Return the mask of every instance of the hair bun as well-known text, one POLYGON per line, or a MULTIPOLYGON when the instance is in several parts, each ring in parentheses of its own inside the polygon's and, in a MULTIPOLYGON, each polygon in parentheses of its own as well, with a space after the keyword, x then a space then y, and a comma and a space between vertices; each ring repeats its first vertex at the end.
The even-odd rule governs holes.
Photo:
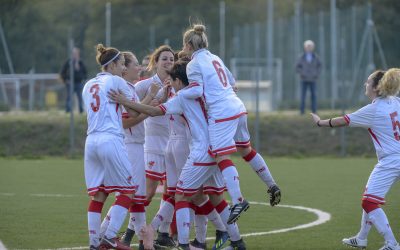
POLYGON ((99 44, 96 46, 96 50, 100 53, 102 54, 106 52, 106 49, 103 44, 99 44))
POLYGON ((206 27, 205 26, 200 24, 196 24, 195 26, 194 24, 193 31, 194 29, 195 33, 200 34, 200 35, 206 31, 206 27))

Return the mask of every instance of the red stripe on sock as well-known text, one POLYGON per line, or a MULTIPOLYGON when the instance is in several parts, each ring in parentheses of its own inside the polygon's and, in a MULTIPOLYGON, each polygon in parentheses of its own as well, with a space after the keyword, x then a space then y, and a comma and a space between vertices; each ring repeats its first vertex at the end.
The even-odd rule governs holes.
POLYGON ((229 159, 227 159, 220 161, 218 164, 218 166, 221 172, 225 169, 231 166, 234 166, 233 162, 229 159))
POLYGON ((115 201, 115 205, 118 205, 127 209, 129 209, 130 205, 131 205, 132 199, 125 195, 120 195, 118 196, 117 196, 115 201))
POLYGON ((192 210, 196 213, 197 213, 198 207, 199 206, 194 205, 196 204, 190 203, 189 205, 192 210))
POLYGON ((136 213, 145 212, 145 208, 144 204, 133 204, 131 207, 130 205, 129 212, 133 213, 136 212, 136 213))
POLYGON ((171 196, 171 195, 164 193, 163 192, 162 199, 163 201, 167 201, 171 196))
POLYGON ((175 206, 175 200, 173 196, 171 196, 165 201, 167 202, 171 204, 173 205, 171 206, 175 206))
POLYGON ((104 203, 102 202, 97 201, 93 200, 92 199, 89 203, 88 210, 88 212, 92 212, 101 213, 102 211, 102 210, 104 203))
POLYGON ((369 213, 374 210, 378 208, 379 208, 379 204, 366 200, 363 200, 362 203, 362 208, 368 213, 369 213))
POLYGON ((176 211, 182 208, 190 208, 190 203, 186 201, 178 201, 180 202, 176 202, 175 205, 175 209, 176 211))
POLYGON ((197 214, 206 215, 210 214, 213 211, 214 207, 209 199, 203 206, 199 207, 198 206, 197 214))
POLYGON ((253 148, 250 153, 242 158, 247 162, 251 161, 257 154, 257 153, 253 148))
POLYGON ((146 207, 150 205, 151 201, 152 200, 146 200, 144 203, 145 208, 146 207))
POLYGON ((215 208, 218 213, 222 213, 222 212, 228 205, 229 204, 225 201, 227 200, 222 200, 215 208))

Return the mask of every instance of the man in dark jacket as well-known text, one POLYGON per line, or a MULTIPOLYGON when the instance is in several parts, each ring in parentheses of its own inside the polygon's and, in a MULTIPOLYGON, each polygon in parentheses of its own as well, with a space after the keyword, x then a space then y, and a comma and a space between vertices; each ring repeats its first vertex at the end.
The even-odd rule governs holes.
POLYGON ((304 42, 304 53, 300 57, 297 62, 296 67, 296 72, 300 75, 301 81, 301 100, 300 113, 304 115, 305 105, 305 100, 306 96, 307 88, 309 88, 311 93, 311 108, 313 113, 316 113, 317 108, 316 91, 316 82, 320 74, 322 65, 320 60, 318 56, 314 51, 315 46, 313 41, 309 40, 304 42))
MULTIPOLYGON (((80 58, 80 50, 77 48, 73 48, 72 54, 72 58, 73 62, 72 62, 74 70, 74 79, 73 83, 74 83, 73 89, 77 96, 79 105, 79 112, 82 114, 83 110, 82 91, 84 83, 87 77, 87 72, 86 68, 84 64, 80 58)), ((66 112, 70 112, 72 107, 71 106, 70 84, 71 83, 70 78, 70 58, 64 64, 61 70, 60 75, 61 78, 66 87, 67 92, 66 105, 66 112)))

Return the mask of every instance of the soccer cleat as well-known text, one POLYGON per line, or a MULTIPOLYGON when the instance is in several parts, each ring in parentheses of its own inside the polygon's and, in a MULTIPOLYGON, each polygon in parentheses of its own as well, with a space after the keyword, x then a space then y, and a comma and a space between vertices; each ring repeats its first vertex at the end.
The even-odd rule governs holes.
POLYGON ((212 250, 216 250, 221 249, 224 244, 228 241, 229 237, 228 233, 226 231, 222 231, 216 230, 216 236, 215 243, 212 249, 212 250))
POLYGON ((175 242, 169 235, 169 233, 164 233, 158 232, 158 234, 157 238, 154 242, 154 247, 156 250, 159 249, 167 249, 171 248, 176 247, 176 243, 175 242))
POLYGON ((238 204, 233 205, 233 207, 231 207, 231 212, 227 222, 229 224, 231 224, 237 221, 241 214, 249 208, 249 203, 245 200, 244 200, 240 203, 236 203, 238 204))
POLYGON ((130 246, 132 239, 135 234, 135 231, 131 229, 127 228, 123 235, 122 234, 121 241, 122 243, 127 246, 130 246))
POLYGON ((144 249, 153 249, 154 239, 154 234, 155 232, 151 225, 145 225, 140 231, 140 235, 143 241, 144 249))
POLYGON ((132 249, 128 246, 126 246, 120 242, 117 238, 107 239, 105 236, 101 241, 100 243, 99 250, 115 249, 118 250, 130 250, 132 249))
POLYGON ((342 239, 342 243, 349 246, 357 248, 365 249, 367 246, 367 239, 363 240, 356 237, 356 236, 352 236, 354 237, 346 238, 342 239))
POLYGON ((270 205, 273 206, 274 206, 280 203, 281 199, 281 192, 280 188, 276 185, 274 185, 270 187, 267 192, 269 194, 270 198, 270 205))
POLYGON ((99 250, 99 247, 93 246, 95 245, 90 245, 89 250, 99 250))
POLYGON ((221 250, 246 250, 246 246, 243 240, 244 239, 241 239, 237 241, 231 241, 231 242, 230 246, 227 247, 221 250))
POLYGON ((378 250, 400 250, 400 247, 399 243, 394 244, 396 245, 391 244, 388 242, 386 242, 384 246, 378 250))
POLYGON ((193 249, 193 248, 198 249, 203 249, 205 250, 206 248, 206 243, 200 243, 197 239, 196 237, 194 240, 190 242, 190 248, 193 249))

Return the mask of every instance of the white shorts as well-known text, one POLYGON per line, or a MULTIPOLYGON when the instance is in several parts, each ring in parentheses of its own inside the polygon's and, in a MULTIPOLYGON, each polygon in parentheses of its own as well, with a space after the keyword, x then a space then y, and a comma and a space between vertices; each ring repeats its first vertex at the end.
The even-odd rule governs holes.
POLYGON ((363 196, 363 200, 369 201, 373 203, 381 204, 385 204, 385 197, 387 193, 390 189, 393 184, 400 179, 400 158, 388 157, 379 160, 372 172, 368 180, 363 196))
POLYGON ((105 193, 120 192, 118 193, 128 194, 135 193, 138 187, 136 180, 136 176, 131 173, 131 166, 123 139, 123 138, 112 134, 102 133, 96 133, 87 136, 85 144, 84 166, 85 178, 88 193, 91 197, 100 191, 105 193))
POLYGON ((126 146, 128 154, 128 157, 131 164, 131 170, 136 178, 136 182, 139 186, 137 190, 133 199, 134 203, 144 203, 146 200, 146 174, 145 169, 144 152, 144 148, 142 143, 127 143, 126 146))
POLYGON ((233 153, 237 151, 235 147, 250 147, 250 134, 248 130, 247 123, 247 113, 241 113, 237 115, 229 118, 218 120, 209 120, 210 152, 209 150, 210 155, 214 157, 218 155, 228 155, 233 153))
POLYGON ((166 169, 167 189, 167 193, 170 195, 175 195, 176 187, 177 182, 183 168, 188 158, 190 152, 189 147, 189 141, 185 138, 171 138, 167 145, 165 156, 166 169))
POLYGON ((144 154, 145 164, 146 178, 148 178, 157 181, 161 181, 166 179, 166 177, 165 156, 164 155, 145 152, 144 154))
POLYGON ((203 153, 199 153, 191 152, 188 160, 183 168, 177 184, 176 193, 186 196, 191 196, 195 194, 203 186, 203 192, 209 194, 221 194, 225 191, 225 186, 222 175, 213 158, 212 159, 204 149, 203 153))

